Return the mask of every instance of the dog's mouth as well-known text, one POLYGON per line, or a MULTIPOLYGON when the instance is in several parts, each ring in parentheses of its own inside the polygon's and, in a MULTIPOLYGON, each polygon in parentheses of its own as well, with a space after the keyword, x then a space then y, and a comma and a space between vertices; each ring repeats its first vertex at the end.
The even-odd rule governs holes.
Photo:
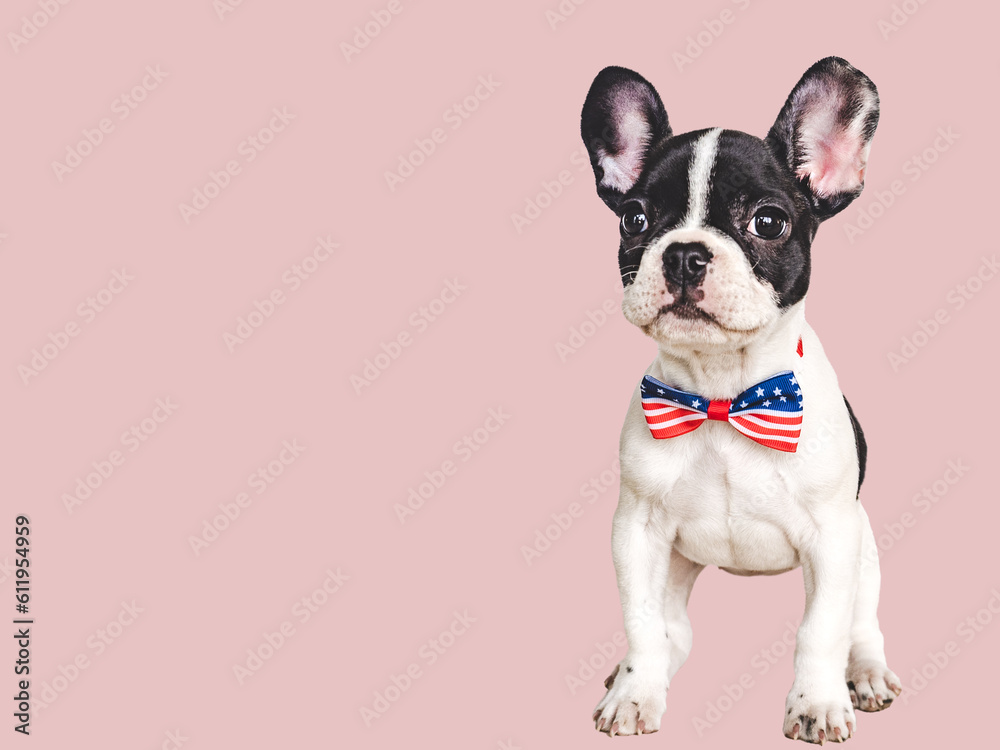
POLYGON ((756 335, 764 326, 762 325, 747 329, 732 328, 722 324, 714 315, 702 309, 694 302, 689 299, 683 299, 660 308, 660 316, 671 314, 680 320, 695 321, 703 321, 729 334, 742 335, 756 335))
POLYGON ((703 320, 718 325, 718 323, 714 317, 699 307, 691 300, 685 299, 662 307, 660 310, 661 315, 668 314, 672 314, 681 319, 694 320, 703 320))

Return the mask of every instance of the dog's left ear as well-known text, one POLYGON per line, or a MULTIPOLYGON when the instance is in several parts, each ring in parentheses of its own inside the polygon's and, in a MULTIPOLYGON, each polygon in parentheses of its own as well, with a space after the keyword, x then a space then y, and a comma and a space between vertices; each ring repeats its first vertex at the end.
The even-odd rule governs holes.
POLYGON ((792 91, 766 139, 778 157, 800 181, 812 202, 814 212, 820 220, 833 216, 852 202, 862 191, 870 146, 879 119, 879 100, 876 86, 867 76, 840 57, 828 57, 816 63, 806 72, 792 91))

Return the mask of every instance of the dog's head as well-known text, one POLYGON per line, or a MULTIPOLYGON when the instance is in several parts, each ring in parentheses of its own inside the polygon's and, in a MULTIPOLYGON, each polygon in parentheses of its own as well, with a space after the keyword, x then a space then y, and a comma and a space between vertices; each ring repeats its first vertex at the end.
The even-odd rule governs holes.
POLYGON ((879 116, 878 92, 870 79, 844 60, 830 56, 812 66, 793 89, 765 139, 720 128, 673 135, 660 96, 644 78, 625 68, 609 67, 600 72, 591 87, 582 112, 582 133, 595 174, 598 194, 619 217, 621 238, 619 261, 625 291, 623 309, 626 318, 664 346, 743 347, 807 294, 810 270, 810 246, 819 223, 842 210, 861 193, 870 144, 879 116))

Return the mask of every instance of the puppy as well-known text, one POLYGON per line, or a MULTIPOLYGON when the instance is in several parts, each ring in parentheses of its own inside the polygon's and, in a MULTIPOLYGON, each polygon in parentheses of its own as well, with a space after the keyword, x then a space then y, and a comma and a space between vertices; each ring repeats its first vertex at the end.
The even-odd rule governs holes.
POLYGON ((634 392, 621 435, 621 489, 613 524, 612 548, 629 649, 606 683, 608 689, 593 715, 598 729, 614 736, 658 731, 670 681, 692 649, 692 631, 685 607, 698 574, 708 564, 739 575, 775 574, 803 566, 806 609, 797 635, 793 683, 786 700, 783 731, 787 737, 816 743, 847 740, 856 728, 855 710, 879 711, 901 692, 900 680, 888 669, 876 612, 880 581, 876 543, 858 496, 866 465, 866 441, 819 341, 804 316, 812 240, 820 223, 841 211, 861 193, 870 145, 879 115, 879 96, 871 80, 844 60, 830 56, 813 65, 796 84, 765 139, 717 127, 674 136, 661 99, 650 83, 630 70, 609 66, 595 78, 582 110, 582 133, 595 174, 598 194, 619 217, 624 316, 657 342, 659 352, 634 392))

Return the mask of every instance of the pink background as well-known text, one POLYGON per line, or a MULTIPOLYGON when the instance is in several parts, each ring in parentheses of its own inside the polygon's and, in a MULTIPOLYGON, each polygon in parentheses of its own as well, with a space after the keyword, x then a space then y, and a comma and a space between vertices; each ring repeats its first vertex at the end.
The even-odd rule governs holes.
MULTIPOLYGON (((895 12, 890 2, 825 5, 759 0, 711 4, 586 2, 553 29, 546 16, 558 3, 411 2, 349 63, 341 51, 381 3, 244 2, 221 19, 210 0, 155 3, 69 2, 28 43, 0 51, 5 109, 0 187, 3 347, 2 612, 13 613, 14 516, 28 513, 32 524, 32 693, 56 699, 34 713, 29 742, 38 747, 159 747, 179 732, 186 747, 604 747, 589 718, 610 667, 625 653, 612 641, 622 627, 609 544, 617 437, 629 396, 655 348, 618 313, 617 229, 579 158, 578 114, 592 77, 606 64, 629 65, 658 86, 676 132, 719 125, 764 135, 801 72, 828 53, 846 57, 875 80, 883 103, 864 195, 816 237, 809 315, 868 434, 871 458, 862 498, 884 546, 881 615, 891 665, 913 693, 883 715, 860 715, 854 747, 983 741, 990 733, 1000 636, 996 536, 996 326, 1000 281, 988 280, 960 308, 948 298, 994 254, 996 8, 970 2, 907 4, 913 15, 886 39, 878 26, 895 12), (201 214, 186 224, 178 208, 232 159, 241 170, 201 214), (276 288, 285 302, 232 354, 223 338, 276 288), (70 514, 62 496, 117 449, 125 462, 70 514), (51 166, 105 117, 115 128, 60 182, 51 166), (295 633, 242 685, 232 670, 287 620, 295 633), (403 524, 393 507, 449 460, 456 472, 403 524), (199 555, 189 542, 243 491, 254 501, 199 555), (438 127, 445 138, 395 191, 383 176, 438 127), (403 331, 411 344, 359 395, 350 380, 403 331), (529 566, 521 550, 576 501, 583 513, 529 566), (19 368, 71 321, 79 334, 26 384, 19 368), (168 398, 179 408, 131 453, 119 438, 168 398), (285 440, 305 450, 258 496, 246 478, 278 456, 285 440), (566 169, 569 184, 519 233, 511 217, 566 169), (421 675, 368 727, 361 712, 415 662, 421 675), (320 236, 340 245, 295 291, 281 277, 312 252, 320 236), (295 117, 250 163, 239 145, 269 122, 276 107, 295 117), (887 358, 942 308, 949 320, 896 370, 887 358), (292 608, 324 583, 328 569, 350 578, 303 624, 292 608), (142 81, 149 65, 168 75, 123 121, 113 102, 142 81), (90 321, 76 312, 123 268, 135 279, 90 321), (607 300, 614 313, 570 356, 556 351, 607 300), (430 664, 425 646, 450 626, 457 610, 476 620, 430 664), (410 321, 453 281, 467 288, 422 330, 410 321), (474 453, 453 447, 486 423, 490 408, 511 415, 474 453), (904 189, 860 236, 846 233, 898 179, 904 189), (480 76, 500 85, 464 120, 447 111, 477 90, 480 76), (707 25, 722 31, 682 70, 674 60, 707 25), (583 686, 566 684, 607 642, 616 652, 583 686), (132 600, 144 611, 128 625, 107 627, 132 600), (953 655, 936 675, 930 656, 951 642, 953 655), (943 481, 950 460, 970 468, 953 486, 943 481), (584 497, 582 487, 603 474, 611 489, 584 497), (915 505, 914 496, 937 482, 935 505, 915 505), (927 148, 933 160, 924 173, 910 160, 927 148), (935 151, 939 127, 959 137, 935 151)), ((641 743, 690 747, 782 747, 781 724, 792 659, 780 640, 803 611, 802 574, 741 580, 711 568, 692 595, 695 651, 672 685, 662 732, 641 743), (754 685, 728 702, 727 691, 747 673, 754 685)), ((13 0, 0 13, 0 31, 16 33, 39 4, 13 0)), ((13 696, 15 651, 8 635, 0 686, 13 696)), ((12 734, 11 700, 0 732, 12 734)))

